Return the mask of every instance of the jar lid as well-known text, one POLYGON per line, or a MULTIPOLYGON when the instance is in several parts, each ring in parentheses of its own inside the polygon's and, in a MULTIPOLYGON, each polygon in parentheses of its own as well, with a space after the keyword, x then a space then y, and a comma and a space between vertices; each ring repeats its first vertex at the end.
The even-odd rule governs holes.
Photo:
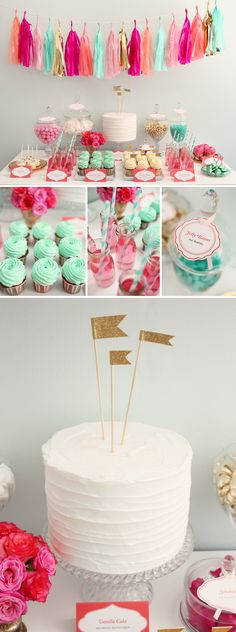
POLYGON ((166 115, 164 114, 163 114, 157 112, 155 113, 150 114, 150 118, 155 120, 162 121, 166 119, 166 115))
POLYGON ((39 120, 40 122, 45 123, 52 123, 56 122, 56 117, 48 116, 43 116, 45 117, 40 117, 39 120))

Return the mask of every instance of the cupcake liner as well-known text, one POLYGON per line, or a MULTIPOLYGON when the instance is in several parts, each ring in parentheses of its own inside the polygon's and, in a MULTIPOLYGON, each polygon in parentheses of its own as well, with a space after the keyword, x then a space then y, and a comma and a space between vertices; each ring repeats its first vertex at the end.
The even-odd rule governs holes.
POLYGON ((62 267, 63 265, 67 259, 69 257, 65 257, 61 255, 59 255, 59 263, 62 267))
POLYGON ((23 256, 19 258, 22 263, 25 264, 26 262, 27 256, 29 252, 29 250, 27 250, 27 251, 24 256, 23 256))
POLYGON ((10 287, 2 286, 8 295, 12 296, 16 296, 22 293, 25 288, 26 284, 26 276, 24 280, 20 285, 10 287))
POLYGON ((55 242, 58 246, 60 242, 61 241, 61 237, 57 236, 55 232, 55 242))
POLYGON ((143 231, 144 230, 148 227, 149 223, 147 222, 143 222, 142 220, 140 227, 143 231))
POLYGON ((50 285, 44 286, 38 283, 33 282, 34 288, 36 292, 41 293, 43 294, 48 292, 52 289, 53 285, 50 285))
POLYGON ((84 285, 82 282, 80 285, 76 285, 69 282, 63 277, 62 276, 63 287, 64 291, 70 294, 74 294, 79 293, 84 285))

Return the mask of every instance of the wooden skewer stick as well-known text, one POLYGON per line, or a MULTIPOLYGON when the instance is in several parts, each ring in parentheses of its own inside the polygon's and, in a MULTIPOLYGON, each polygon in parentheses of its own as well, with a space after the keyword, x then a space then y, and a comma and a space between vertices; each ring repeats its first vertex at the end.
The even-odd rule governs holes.
POLYGON ((102 401, 101 386, 100 371, 98 353, 97 348, 96 339, 94 339, 94 348, 95 354, 96 372, 97 376, 98 392, 99 402, 100 420, 101 426, 102 438, 104 441, 105 437, 104 422, 104 417, 102 401))
POLYGON ((124 445, 124 442, 127 428, 128 420, 129 413, 134 389, 136 376, 138 363, 140 354, 141 346, 141 340, 139 340, 139 342, 137 354, 134 369, 132 380, 130 393, 125 418, 122 436, 121 443, 121 445, 124 445))
POLYGON ((113 365, 111 365, 111 410, 111 451, 113 454, 115 450, 114 439, 114 421, 115 423, 114 416, 114 378, 113 365))

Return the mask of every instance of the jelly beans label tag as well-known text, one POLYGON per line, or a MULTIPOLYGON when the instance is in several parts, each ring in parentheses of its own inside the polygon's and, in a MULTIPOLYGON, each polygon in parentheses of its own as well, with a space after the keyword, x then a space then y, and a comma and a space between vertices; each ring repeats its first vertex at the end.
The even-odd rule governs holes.
POLYGON ((104 169, 86 169, 85 172, 86 173, 85 178, 84 180, 87 182, 102 182, 106 181, 106 170, 104 169))
POLYGON ((47 172, 47 176, 46 177, 47 181, 59 182, 63 182, 67 181, 67 174, 64 170, 58 169, 52 169, 47 172))
POLYGON ((134 172, 134 180, 137 182, 155 182, 156 180, 156 175, 155 170, 150 168, 151 169, 136 169, 134 172))
POLYGON ((210 257, 221 247, 221 237, 217 227, 213 224, 211 220, 203 218, 201 219, 196 218, 185 222, 176 228, 174 238, 176 247, 182 256, 189 260, 202 260, 210 257))
POLYGON ((236 578, 234 574, 230 576, 222 576, 218 578, 212 578, 206 581, 198 588, 197 593, 199 599, 204 602, 212 608, 216 609, 214 617, 217 621, 222 611, 223 610, 232 613, 236 613, 236 578))
POLYGON ((195 174, 194 170, 184 169, 180 170, 179 168, 173 175, 174 175, 174 181, 179 182, 185 183, 186 182, 191 182, 195 181, 195 174))
POLYGON ((10 177, 15 178, 27 178, 31 177, 32 170, 31 169, 29 166, 16 166, 11 169, 10 177))
POLYGON ((120 602, 116 603, 76 603, 76 628, 77 632, 92 632, 96 631, 107 632, 113 631, 140 632, 149 632, 149 606, 148 602, 120 602))

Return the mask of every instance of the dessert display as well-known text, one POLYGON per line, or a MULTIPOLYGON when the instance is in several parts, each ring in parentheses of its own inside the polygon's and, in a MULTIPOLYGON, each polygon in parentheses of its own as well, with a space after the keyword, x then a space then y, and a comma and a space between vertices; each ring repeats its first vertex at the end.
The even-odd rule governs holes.
POLYGON ((33 226, 32 230, 32 234, 35 244, 38 240, 43 239, 48 239, 50 238, 52 234, 52 230, 51 226, 47 223, 41 220, 42 221, 38 222, 33 226))
POLYGON ((199 144, 201 145, 197 145, 193 148, 193 152, 194 158, 197 161, 203 162, 205 159, 214 156, 216 153, 216 148, 207 144, 199 144))
POLYGON ((137 118, 135 113, 117 112, 110 112, 103 114, 102 120, 103 122, 103 131, 107 142, 120 143, 125 143, 130 142, 135 140, 137 135, 137 118))
POLYGON ((174 116, 170 123, 170 132, 172 137, 175 142, 179 143, 183 142, 186 136, 188 129, 186 117, 186 111, 182 108, 180 104, 178 104, 176 109, 174 111, 174 116))
POLYGON ((26 224, 23 220, 18 220, 10 223, 9 230, 11 236, 17 236, 22 237, 28 240, 30 232, 26 224))
POLYGON ((60 121, 54 116, 50 115, 50 108, 47 108, 47 114, 39 118, 36 123, 34 129, 35 133, 37 137, 44 145, 48 146, 53 144, 57 140, 61 133, 62 127, 60 121))
POLYGON ((201 171, 204 174, 211 177, 224 177, 230 173, 230 169, 225 165, 224 166, 223 157, 217 155, 213 155, 207 162, 208 163, 203 164, 201 171))
POLYGON ((149 115, 145 121, 144 127, 145 131, 151 139, 157 141, 158 146, 160 142, 165 137, 168 131, 169 127, 168 120, 166 115, 159 112, 159 107, 157 104, 156 107, 155 112, 149 115))
POLYGON ((47 238, 43 239, 37 240, 36 244, 34 245, 33 252, 35 259, 36 260, 46 257, 55 258, 58 254, 58 248, 55 242, 51 239, 45 239, 47 238))
POLYGON ((86 269, 85 259, 80 257, 72 257, 65 260, 62 269, 62 277, 63 287, 64 291, 70 294, 75 294, 80 292, 82 287, 85 285, 86 269))
POLYGON ((4 252, 6 257, 11 257, 20 259, 24 264, 25 264, 28 252, 28 246, 27 241, 24 237, 13 235, 8 238, 4 243, 4 252))
POLYGON ((80 152, 78 163, 78 175, 83 178, 86 176, 86 169, 104 169, 106 174, 106 178, 113 178, 115 175, 115 161, 114 152, 110 150, 103 151, 96 150, 91 153, 87 150, 80 152))
POLYGON ((7 294, 14 296, 18 295, 23 292, 26 284, 26 272, 25 267, 21 260, 17 258, 10 257, 0 262, 0 288, 6 291, 7 294))
POLYGON ((165 563, 178 553, 184 542, 188 520, 191 479, 191 465, 192 451, 187 441, 175 432, 137 423, 130 424, 125 446, 120 446, 121 424, 116 427, 117 447, 115 454, 110 452, 110 424, 105 424, 105 441, 101 440, 99 423, 82 423, 77 426, 57 432, 43 447, 50 544, 55 554, 65 562, 89 571, 112 574, 128 574, 145 571, 165 563))
POLYGON ((59 261, 62 266, 65 263, 66 259, 73 257, 80 257, 82 250, 82 244, 81 240, 75 237, 65 237, 60 240, 59 247, 59 261))
POLYGON ((91 115, 79 101, 74 103, 70 104, 64 116, 65 120, 64 127, 63 127, 65 134, 72 136, 74 135, 79 136, 87 131, 91 131, 93 127, 93 123, 91 117, 91 115))
POLYGON ((49 257, 45 257, 37 260, 34 264, 32 268, 31 274, 34 286, 35 291, 39 293, 46 293, 50 291, 57 280, 60 274, 60 269, 58 265, 54 259, 49 257))
POLYGON ((55 240, 57 245, 59 245, 60 241, 63 237, 73 237, 75 233, 75 227, 73 223, 67 220, 59 222, 59 223, 56 228, 55 235, 55 240))
POLYGON ((21 150, 19 157, 8 165, 10 170, 16 167, 29 167, 32 171, 36 171, 41 169, 45 167, 47 163, 47 161, 39 158, 38 146, 30 148, 24 149, 24 145, 22 145, 21 150))
POLYGON ((130 179, 134 179, 135 170, 138 169, 143 170, 151 168, 154 169, 156 177, 161 179, 163 176, 162 165, 162 161, 159 155, 155 150, 146 152, 138 151, 133 152, 126 150, 123 155, 123 163, 125 178, 130 179))

